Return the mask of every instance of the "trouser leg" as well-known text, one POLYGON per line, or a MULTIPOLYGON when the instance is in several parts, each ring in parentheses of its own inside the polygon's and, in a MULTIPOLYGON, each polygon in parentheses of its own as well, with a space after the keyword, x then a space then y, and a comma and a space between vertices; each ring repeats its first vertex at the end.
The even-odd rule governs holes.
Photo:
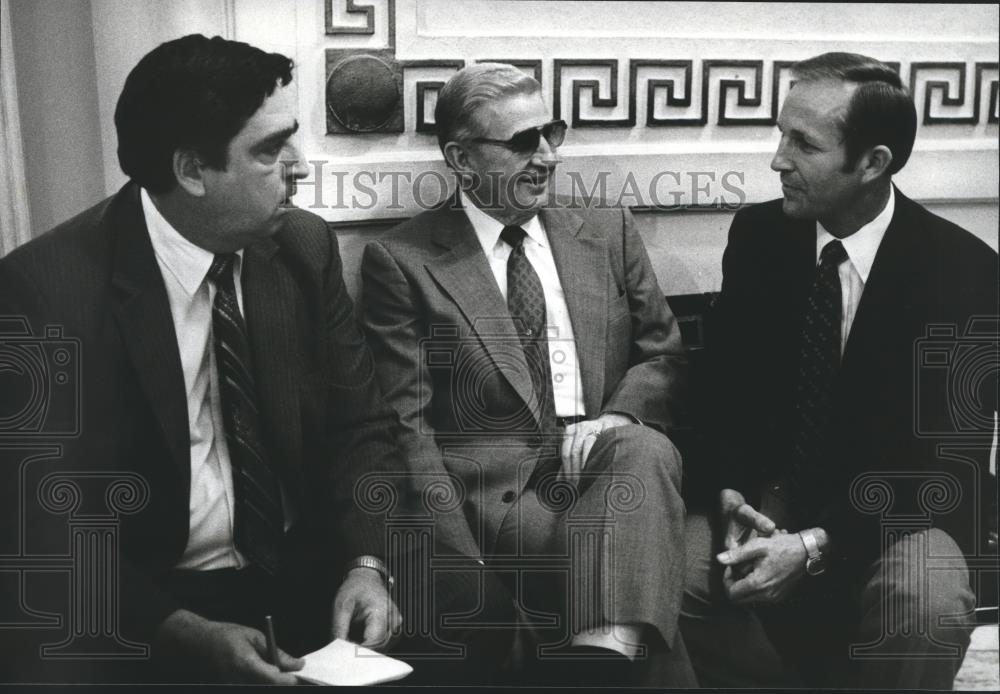
POLYGON ((621 426, 603 432, 595 442, 578 485, 575 503, 566 511, 564 523, 559 528, 561 544, 569 548, 573 566, 573 590, 580 599, 575 605, 580 620, 576 627, 584 629, 605 624, 645 624, 657 630, 664 643, 669 647, 675 638, 684 576, 684 504, 680 495, 681 457, 667 437, 646 426, 621 426))
POLYGON ((861 619, 856 639, 850 648, 850 664, 846 686, 863 688, 950 689, 966 652, 974 624, 975 597, 970 587, 968 568, 960 549, 948 534, 937 528, 906 535, 890 546, 870 568, 869 577, 861 593, 861 619))
MULTIPOLYGON (((668 438, 648 427, 629 426, 611 428, 600 435, 592 448, 579 482, 574 485, 557 481, 554 472, 538 480, 536 488, 521 496, 516 516, 520 556, 533 546, 552 560, 546 589, 537 602, 530 598, 527 605, 539 613, 558 612, 560 637, 547 642, 559 646, 569 645, 573 635, 614 625, 641 625, 643 633, 637 669, 643 684, 663 686, 691 686, 695 684, 682 643, 678 643, 677 623, 684 573, 683 548, 684 505, 680 496, 681 458, 668 438)), ((526 583, 545 587, 545 580, 529 579, 526 583)), ((538 634, 544 638, 547 630, 541 628, 538 634)), ((511 535, 502 529, 500 534, 502 538, 511 535)))
POLYGON ((729 603, 722 590, 720 566, 713 559, 720 546, 709 518, 701 513, 687 516, 685 528, 686 562, 686 580, 679 623, 699 684, 704 687, 757 687, 792 686, 796 682, 786 670, 771 638, 754 610, 729 603))

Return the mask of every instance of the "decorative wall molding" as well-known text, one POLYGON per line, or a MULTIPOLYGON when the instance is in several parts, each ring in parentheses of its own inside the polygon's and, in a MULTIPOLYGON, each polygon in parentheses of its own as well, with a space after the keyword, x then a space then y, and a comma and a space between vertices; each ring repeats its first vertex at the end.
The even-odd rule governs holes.
POLYGON ((912 62, 910 66, 909 88, 912 95, 917 99, 917 89, 921 82, 921 74, 925 73, 923 80, 922 125, 975 125, 980 123, 982 114, 981 109, 983 86, 989 82, 989 92, 985 122, 991 124, 998 123, 998 62, 974 62, 972 85, 967 85, 967 64, 963 62, 912 62), (932 110, 935 95, 940 95, 940 107, 951 109, 962 109, 968 105, 967 94, 972 91, 971 114, 963 116, 933 115, 932 110), (956 80, 935 79, 934 74, 949 73, 955 76, 956 80), (952 95, 954 84, 957 94, 952 95))
MULTIPOLYGON (((702 58, 575 57, 497 59, 473 56, 474 62, 505 61, 535 76, 552 103, 555 118, 566 118, 571 128, 617 129, 685 127, 769 127, 775 125, 780 105, 791 84, 789 69, 796 61, 789 58, 767 59, 744 56, 702 58), (542 80, 550 63, 552 79, 550 86, 542 80)), ((376 5, 347 0, 324 0, 326 36, 340 39, 354 35, 374 36, 379 21, 386 26, 388 39, 384 49, 341 47, 327 49, 327 134, 343 135, 411 132, 430 135, 434 131, 429 105, 442 85, 442 79, 416 78, 411 89, 405 75, 408 69, 462 67, 470 56, 426 56, 413 60, 401 59, 396 50, 396 0, 385 0, 385 12, 377 12, 376 5), (336 25, 336 16, 364 16, 366 25, 336 25), (375 113, 379 116, 366 118, 363 128, 343 114, 375 113), (404 74, 396 80, 397 98, 391 99, 389 74, 404 74)), ((997 124, 997 62, 913 61, 887 61, 907 81, 914 97, 922 96, 922 126, 997 124), (985 109, 981 108, 984 92, 988 92, 985 109)))
POLYGON ((237 14, 236 7, 236 0, 222 0, 222 29, 221 33, 224 38, 231 40, 235 40, 236 34, 236 18, 237 14))
POLYGON ((325 22, 327 35, 351 35, 355 34, 366 35, 375 35, 375 9, 369 5, 360 6, 353 0, 344 0, 346 15, 364 15, 366 19, 366 26, 362 27, 356 26, 339 26, 335 25, 333 10, 335 1, 331 0, 325 3, 325 22))
MULTIPOLYGON (((716 199, 728 206, 752 204, 781 195, 778 179, 769 166, 777 141, 775 122, 793 81, 790 69, 797 61, 827 51, 841 50, 871 55, 888 63, 913 93, 919 121, 915 155, 896 179, 911 198, 949 200, 972 216, 964 223, 989 229, 995 212, 998 143, 996 10, 908 5, 763 5, 752 11, 740 4, 710 28, 695 17, 713 9, 708 3, 540 1, 499 3, 483 0, 273 0, 296 5, 296 34, 284 33, 286 44, 299 46, 303 150, 310 161, 324 162, 304 184, 300 203, 332 222, 360 225, 369 219, 412 215, 437 200, 439 183, 452 180, 435 143, 434 110, 441 87, 461 66, 488 61, 507 62, 537 78, 552 116, 570 124, 555 178, 562 194, 595 190, 610 201, 656 212, 706 210, 701 218, 713 217, 716 199), (365 27, 366 34, 328 33, 333 27, 365 27), (327 90, 316 99, 313 86, 325 79, 327 90), (346 80, 349 66, 362 72, 346 80), (317 61, 314 44, 326 58, 317 61)), ((263 27, 280 9, 244 9, 263 27)), ((718 234, 714 243, 724 243, 724 231, 698 221, 700 231, 718 234)))
POLYGON ((404 132, 403 117, 402 91, 403 69, 390 49, 360 51, 327 49, 326 54, 326 76, 327 134, 362 134, 376 132, 404 132))
POLYGON ((427 116, 433 113, 433 108, 427 109, 427 102, 432 97, 436 100, 437 92, 442 88, 449 77, 466 65, 464 60, 408 60, 401 62, 404 73, 404 84, 413 83, 415 90, 415 132, 433 134, 435 130, 433 119, 427 116), (407 71, 411 75, 418 71, 423 74, 434 73, 440 73, 441 79, 412 79, 407 83, 406 78, 407 71))
MULTIPOLYGON (((775 126, 780 106, 791 84, 790 71, 793 60, 707 59, 699 61, 676 59, 554 59, 551 98, 555 118, 567 118, 570 128, 614 128, 696 126, 716 125, 726 127, 775 126), (583 115, 584 108, 591 112, 625 110, 625 116, 596 117, 583 115), (628 66, 627 90, 619 90, 620 65, 628 66), (656 116, 657 106, 677 115, 656 116), (699 65, 700 80, 694 81, 695 65, 699 65), (587 69, 587 76, 566 76, 587 69), (569 104, 565 98, 566 84, 570 93, 569 104), (645 106, 639 118, 641 96, 645 106)), ((998 118, 997 62, 975 62, 970 86, 967 64, 959 62, 914 62, 909 65, 909 87, 912 94, 922 93, 922 126, 997 124, 998 118), (934 109, 969 110, 966 116, 939 115, 934 109), (934 78, 942 70, 954 74, 953 81, 934 78), (985 111, 982 107, 983 93, 988 91, 985 111)), ((419 81, 413 104, 402 103, 404 113, 408 106, 416 110, 415 133, 433 133, 433 125, 425 116, 425 99, 444 85, 436 81, 419 81)), ((405 67, 462 67, 465 60, 435 60, 399 61, 405 67)), ((543 75, 543 60, 493 60, 514 65, 537 77, 543 75)), ((360 131, 329 129, 329 134, 360 131)), ((899 70, 900 63, 888 63, 899 70)))

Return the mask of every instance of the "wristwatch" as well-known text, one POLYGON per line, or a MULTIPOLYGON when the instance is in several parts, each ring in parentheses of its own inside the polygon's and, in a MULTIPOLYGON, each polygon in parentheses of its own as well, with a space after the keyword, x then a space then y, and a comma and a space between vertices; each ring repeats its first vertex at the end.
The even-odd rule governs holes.
POLYGON ((811 529, 798 532, 798 534, 807 552, 806 571, 810 576, 817 576, 823 573, 826 568, 826 561, 824 556, 820 550, 814 534, 811 529))
POLYGON ((394 579, 389 573, 384 563, 379 558, 369 555, 363 555, 354 559, 348 563, 345 569, 345 574, 356 568, 368 568, 374 570, 379 573, 385 583, 387 588, 391 590, 394 585, 394 579))

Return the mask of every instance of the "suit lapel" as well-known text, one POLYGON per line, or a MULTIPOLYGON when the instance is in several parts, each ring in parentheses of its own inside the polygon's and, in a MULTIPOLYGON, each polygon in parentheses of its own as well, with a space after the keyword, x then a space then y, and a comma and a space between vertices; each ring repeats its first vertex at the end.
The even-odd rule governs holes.
POLYGON ((464 212, 449 202, 436 212, 434 242, 447 251, 426 265, 428 271, 457 305, 470 325, 471 333, 477 335, 490 358, 525 403, 533 403, 533 395, 529 379, 522 377, 529 371, 522 351, 503 348, 513 342, 520 343, 506 303, 497 286, 495 278, 472 226, 464 212))
POLYGON ((893 334, 903 315, 911 304, 906 295, 911 284, 910 276, 920 273, 920 260, 912 240, 912 230, 907 229, 911 202, 896 190, 896 209, 876 254, 874 262, 863 292, 844 352, 843 364, 846 370, 853 371, 869 355, 883 354, 884 350, 878 346, 886 334, 893 334))
POLYGON ((282 476, 289 474, 288 465, 300 460, 301 447, 298 385, 301 381, 302 360, 296 349, 295 283, 289 274, 275 259, 278 248, 273 241, 267 240, 246 248, 241 279, 248 335, 252 356, 257 398, 265 440, 271 444, 272 463, 282 476))
POLYGON ((588 237, 581 232, 583 220, 570 210, 555 208, 542 211, 541 216, 551 247, 555 263, 570 315, 581 374, 586 414, 592 418, 599 413, 603 398, 608 304, 608 265, 606 241, 602 238, 588 237))
POLYGON ((111 211, 111 222, 114 232, 112 284, 115 289, 112 308, 127 353, 134 366, 137 378, 164 436, 182 479, 190 480, 190 452, 186 397, 180 357, 167 295, 142 213, 138 187, 130 184, 120 192, 111 211))

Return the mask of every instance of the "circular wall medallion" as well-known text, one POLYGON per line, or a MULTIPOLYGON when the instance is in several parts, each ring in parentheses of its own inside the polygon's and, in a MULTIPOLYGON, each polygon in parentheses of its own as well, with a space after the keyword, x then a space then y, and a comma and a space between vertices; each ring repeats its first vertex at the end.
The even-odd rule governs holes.
POLYGON ((372 55, 359 55, 345 58, 332 68, 327 83, 327 106, 330 114, 347 130, 360 133, 378 131, 392 119, 400 101, 400 95, 394 71, 386 62, 372 55))

